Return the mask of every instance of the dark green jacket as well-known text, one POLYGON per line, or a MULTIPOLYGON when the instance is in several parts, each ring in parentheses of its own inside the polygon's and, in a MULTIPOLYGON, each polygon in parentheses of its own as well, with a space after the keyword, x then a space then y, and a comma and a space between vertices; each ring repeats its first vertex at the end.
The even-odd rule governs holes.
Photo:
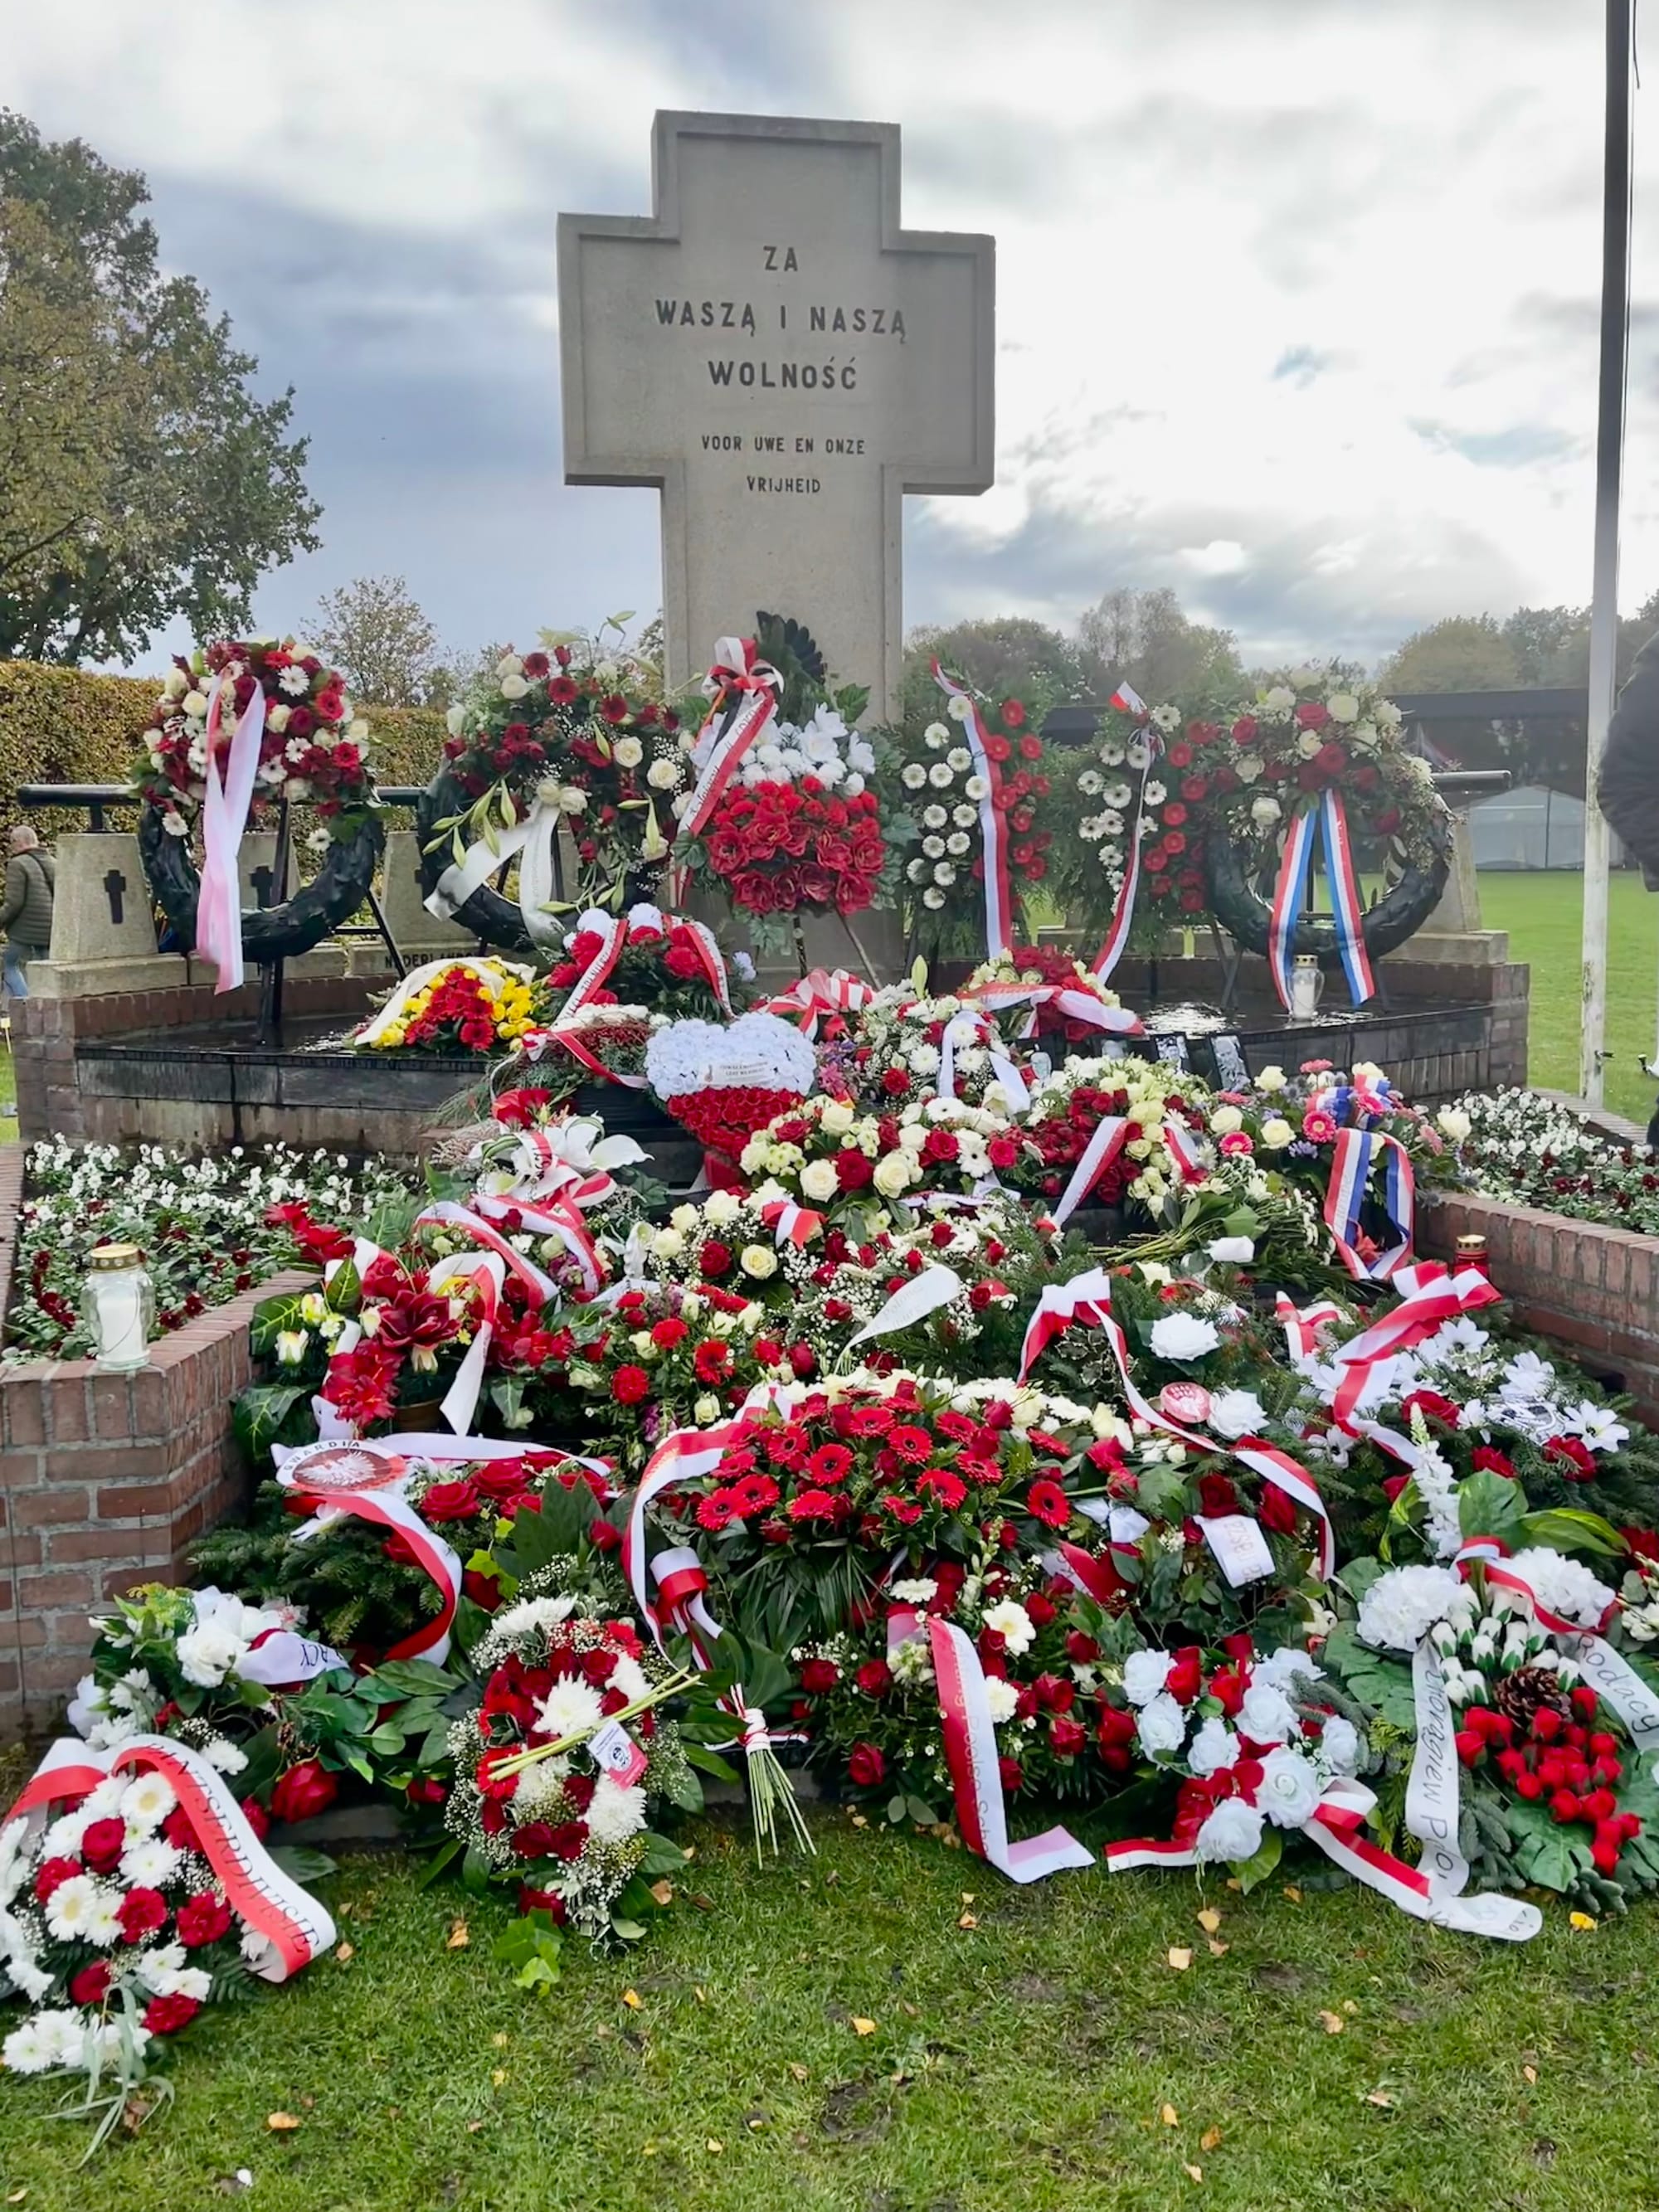
POLYGON ((46 952, 51 942, 56 866, 51 854, 36 848, 7 857, 3 896, 0 898, 0 931, 12 944, 46 952))

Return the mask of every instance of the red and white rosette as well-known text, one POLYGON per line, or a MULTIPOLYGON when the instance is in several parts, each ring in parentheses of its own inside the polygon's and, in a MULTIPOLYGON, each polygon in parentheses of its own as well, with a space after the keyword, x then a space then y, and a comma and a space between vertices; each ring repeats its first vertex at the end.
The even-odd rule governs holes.
POLYGON ((102 1751, 68 1738, 53 1744, 5 1818, 27 1820, 29 1835, 45 1824, 52 1804, 81 1797, 113 1774, 157 1772, 169 1784, 195 1832, 217 1886, 252 1939, 244 1954, 252 1972, 272 1983, 285 1981, 336 1942, 336 1924, 325 1907, 279 1867, 254 1832, 222 1777, 193 1748, 168 1736, 139 1734, 102 1751))
POLYGON ((793 1022, 808 1038, 816 1038, 822 1023, 829 1034, 838 1033, 837 1024, 875 1001, 876 988, 842 969, 830 971, 816 967, 784 993, 762 1002, 759 1010, 793 1022))
POLYGON ((995 960, 1009 951, 1013 941, 1012 899, 1009 871, 1007 824, 1005 811, 997 803, 1001 794, 1001 769, 989 751, 986 729, 976 702, 968 692, 945 673, 936 659, 931 664, 935 682, 949 701, 965 702, 959 725, 984 789, 979 803, 984 884, 987 957, 995 960))
MULTIPOLYGON (((297 1448, 272 1447, 277 1482, 313 1509, 313 1518, 293 1533, 301 1540, 341 1515, 362 1519, 401 1538, 439 1590, 442 1602, 439 1614, 390 1648, 387 1658, 422 1657, 440 1664, 447 1656, 462 1581, 462 1563, 454 1550, 429 1527, 406 1496, 410 1460, 377 1441, 319 1444, 297 1448)), ((484 1456, 477 1440, 469 1440, 466 1458, 484 1456)), ((513 1456, 521 1455, 523 1447, 513 1447, 513 1456)))

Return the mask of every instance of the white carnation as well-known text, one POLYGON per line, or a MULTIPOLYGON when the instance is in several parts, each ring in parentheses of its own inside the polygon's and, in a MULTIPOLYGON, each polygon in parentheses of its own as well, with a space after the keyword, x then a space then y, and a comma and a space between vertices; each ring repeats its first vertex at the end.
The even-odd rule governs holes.
POLYGON ((598 1780, 592 1802, 585 1817, 591 1838, 599 1844, 623 1844, 644 1829, 647 1818, 646 1790, 636 1785, 621 1786, 610 1775, 602 1775, 598 1780))
POLYGON ((1361 1601, 1355 1630, 1361 1640, 1375 1648, 1411 1654, 1425 1634, 1460 1603, 1465 1587, 1460 1577, 1449 1568, 1425 1565, 1408 1565, 1389 1570, 1372 1583, 1361 1601))

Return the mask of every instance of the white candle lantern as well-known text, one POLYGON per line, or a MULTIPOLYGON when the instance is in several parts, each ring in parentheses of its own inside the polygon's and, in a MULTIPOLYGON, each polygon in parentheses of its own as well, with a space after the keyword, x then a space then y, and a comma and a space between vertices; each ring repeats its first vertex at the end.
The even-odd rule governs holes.
POLYGON ((82 1302, 83 1316, 94 1339, 96 1364, 108 1370, 132 1370, 149 1364, 149 1343, 155 1321, 154 1281, 143 1267, 139 1247, 129 1243, 113 1243, 95 1247, 90 1254, 82 1302))

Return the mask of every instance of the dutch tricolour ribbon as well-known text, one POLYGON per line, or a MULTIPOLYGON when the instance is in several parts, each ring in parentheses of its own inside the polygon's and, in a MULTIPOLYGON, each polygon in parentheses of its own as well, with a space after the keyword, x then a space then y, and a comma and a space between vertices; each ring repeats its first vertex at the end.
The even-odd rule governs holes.
POLYGON ((1387 1280, 1411 1261, 1414 1231, 1414 1175, 1409 1155, 1401 1141, 1379 1130, 1344 1127, 1338 1129, 1322 1214, 1339 1254, 1350 1273, 1360 1280, 1387 1280), (1373 1165, 1380 1158, 1384 1163, 1382 1200, 1389 1217, 1397 1234, 1397 1242, 1374 1259, 1367 1260, 1358 1249, 1360 1215, 1373 1165))
POLYGON ((935 659, 931 666, 937 684, 951 701, 964 700, 968 710, 960 725, 984 792, 979 802, 984 883, 987 957, 996 960, 1010 951, 1012 945, 1012 903, 1009 874, 1006 814, 996 804, 1002 793, 1000 764, 991 757, 983 720, 971 695, 945 674, 935 659))
POLYGON ((81 1796, 113 1774, 155 1771, 168 1783, 194 1829, 216 1883, 252 1940, 243 1952, 252 1972, 270 1982, 284 1982, 336 1942, 336 1924, 325 1907, 279 1867, 258 1838, 222 1777, 192 1747, 168 1736, 145 1734, 100 1751, 68 1738, 53 1744, 5 1819, 25 1818, 33 1826, 44 1823, 52 1803, 81 1796))
MULTIPOLYGON (((1132 927, 1139 876, 1145 777, 1137 799, 1124 878, 1119 890, 1107 937, 1091 964, 1091 971, 1103 981, 1112 974, 1127 943, 1132 927)), ((1126 683, 1115 692, 1109 705, 1146 721, 1147 711, 1138 695, 1126 683)))
POLYGON ((216 678, 210 696, 204 738, 204 860, 198 899, 196 951, 216 964, 216 994, 237 988, 244 981, 239 855, 257 780, 265 717, 264 693, 258 682, 227 745, 219 745, 225 690, 225 677, 216 678))
POLYGON ((1305 903, 1316 837, 1322 837, 1338 949, 1353 1003, 1359 1006, 1374 995, 1375 985, 1364 941, 1364 920, 1343 803, 1334 788, 1327 788, 1317 802, 1293 816, 1287 831, 1270 913, 1267 951, 1275 988, 1286 1012, 1290 1011, 1291 955, 1300 914, 1305 903))
POLYGON ((1264 1439, 1224 1440, 1196 1432, 1171 1419, 1140 1393, 1131 1376, 1127 1339, 1111 1309, 1112 1278, 1106 1270, 1094 1267, 1041 1293, 1022 1347, 1020 1378, 1023 1382, 1048 1344, 1072 1322, 1100 1328, 1113 1352, 1126 1402, 1133 1414, 1201 1453, 1232 1458, 1285 1495, 1312 1518, 1316 1525, 1318 1572, 1326 1580, 1334 1570, 1336 1547, 1328 1511, 1313 1479, 1290 1455, 1264 1439))

